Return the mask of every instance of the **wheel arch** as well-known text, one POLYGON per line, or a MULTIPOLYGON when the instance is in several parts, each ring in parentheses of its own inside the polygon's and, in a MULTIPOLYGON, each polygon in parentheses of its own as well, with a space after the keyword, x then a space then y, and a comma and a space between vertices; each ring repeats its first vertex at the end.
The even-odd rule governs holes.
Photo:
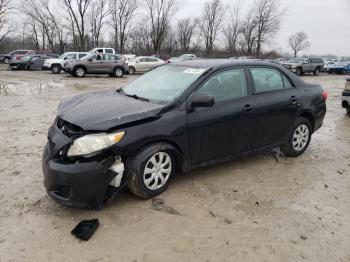
POLYGON ((126 73, 124 68, 123 67, 123 66, 118 65, 113 68, 113 72, 118 68, 122 69, 123 73, 125 74, 126 73))
POLYGON ((312 130, 313 133, 315 129, 315 117, 311 112, 307 111, 304 111, 298 116, 301 117, 308 119, 310 123, 312 130))
POLYGON ((84 69, 87 73, 87 69, 86 66, 79 64, 80 65, 75 65, 73 69, 73 71, 74 73, 76 69, 79 68, 84 68, 84 69))
POLYGON ((55 63, 51 64, 50 68, 51 70, 53 66, 60 66, 58 67, 62 68, 62 65, 59 63, 55 63))

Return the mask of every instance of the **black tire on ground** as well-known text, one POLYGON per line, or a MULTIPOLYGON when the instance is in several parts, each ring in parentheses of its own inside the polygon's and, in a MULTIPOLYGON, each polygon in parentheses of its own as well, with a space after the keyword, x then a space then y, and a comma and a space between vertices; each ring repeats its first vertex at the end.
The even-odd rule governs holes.
POLYGON ((136 71, 136 69, 132 66, 130 66, 129 69, 129 73, 130 75, 134 75, 136 71))
POLYGON ((302 74, 302 69, 301 68, 297 68, 296 70, 296 74, 299 76, 303 75, 302 74))
POLYGON ((9 58, 6 58, 2 61, 4 61, 4 63, 8 64, 10 60, 9 58))
POLYGON ((84 77, 86 74, 86 70, 85 68, 81 66, 77 66, 74 70, 74 76, 79 77, 84 77))
POLYGON ((350 115, 350 108, 347 108, 346 110, 348 115, 350 115))
POLYGON ((61 65, 52 65, 51 68, 52 73, 55 74, 60 74, 61 70, 62 70, 61 65))
POLYGON ((311 140, 312 134, 312 130, 310 122, 307 118, 302 117, 298 117, 296 121, 293 128, 288 136, 288 140, 285 144, 281 146, 281 151, 287 156, 293 157, 297 157, 301 155, 305 152, 309 145, 311 140), (294 147, 293 142, 297 142, 295 136, 297 136, 299 127, 307 127, 308 131, 308 136, 307 140, 305 144, 302 148, 298 150, 294 147))
POLYGON ((113 72, 113 75, 118 78, 122 78, 124 75, 124 71, 122 67, 116 67, 113 72))
POLYGON ((314 75, 317 76, 320 74, 320 69, 318 68, 316 68, 314 72, 314 75))
MULTIPOLYGON (((165 191, 168 186, 170 180, 173 176, 176 169, 176 165, 175 161, 173 148, 169 145, 164 143, 159 143, 150 145, 140 151, 134 156, 126 160, 126 173, 128 180, 128 184, 129 190, 133 193, 138 196, 146 199, 154 197, 159 195, 165 191), (164 168, 170 168, 171 171, 165 183, 161 186, 162 182, 157 178, 154 182, 160 183, 161 187, 156 189, 151 190, 147 187, 145 183, 145 179, 149 179, 148 176, 152 176, 152 174, 145 175, 146 165, 153 165, 148 161, 151 161, 152 157, 160 153, 166 153, 170 158, 170 165, 164 168)), ((165 176, 161 174, 163 177, 165 176)), ((157 169, 156 167, 153 168, 157 169)))

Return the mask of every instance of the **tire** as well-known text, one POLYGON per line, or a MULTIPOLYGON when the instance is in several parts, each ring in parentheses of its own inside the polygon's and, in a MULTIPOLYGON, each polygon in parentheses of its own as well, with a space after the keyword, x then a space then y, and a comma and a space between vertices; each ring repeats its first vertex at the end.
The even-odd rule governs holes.
POLYGON ((60 74, 60 73, 62 69, 60 65, 52 65, 51 68, 52 73, 55 74, 60 74))
POLYGON ((124 72, 123 68, 119 67, 116 67, 113 72, 113 75, 118 78, 122 78, 124 76, 124 72))
POLYGON ((147 147, 126 161, 126 172, 128 180, 128 186, 130 191, 139 197, 147 199, 157 196, 164 192, 168 186, 170 180, 174 174, 176 169, 174 155, 171 145, 160 143, 158 144, 154 144, 147 147), (157 164, 161 163, 161 157, 163 157, 163 170, 153 164, 153 163, 157 164), (154 173, 150 171, 154 169, 154 173), (164 165, 165 161, 168 163, 164 165))
POLYGON ((320 69, 318 68, 316 68, 314 72, 315 77, 316 76, 319 76, 320 72, 320 69))
POLYGON ((75 68, 74 71, 74 76, 79 77, 84 77, 86 74, 86 69, 83 67, 79 66, 75 68))
POLYGON ((350 108, 347 108, 346 111, 349 116, 350 114, 350 108))
POLYGON ((6 58, 3 60, 5 64, 8 64, 10 60, 9 58, 6 58))
POLYGON ((132 66, 130 66, 129 69, 129 73, 130 75, 134 75, 136 73, 136 69, 132 66))
POLYGON ((311 140, 312 134, 312 130, 310 122, 307 118, 299 117, 297 119, 291 132, 288 136, 288 140, 285 144, 281 146, 281 151, 287 156, 293 157, 297 157, 301 155, 305 152, 309 145, 311 140))
POLYGON ((302 69, 301 68, 297 68, 296 73, 299 77, 300 76, 302 75, 302 69))

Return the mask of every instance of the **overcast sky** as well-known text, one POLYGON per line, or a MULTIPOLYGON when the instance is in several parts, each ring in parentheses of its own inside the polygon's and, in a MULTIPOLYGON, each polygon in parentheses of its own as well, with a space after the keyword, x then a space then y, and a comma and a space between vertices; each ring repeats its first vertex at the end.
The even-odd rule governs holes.
MULTIPOLYGON (((282 7, 286 9, 286 14, 281 25, 281 29, 274 39, 274 47, 281 48, 285 51, 291 51, 287 49, 287 40, 290 35, 299 31, 303 31, 308 34, 311 43, 311 47, 307 52, 314 54, 328 54, 330 53, 342 56, 350 56, 350 0, 281 0, 282 7)), ((203 5, 205 1, 201 0, 183 0, 186 4, 179 12, 177 16, 179 17, 196 16, 200 14, 203 5)), ((236 0, 221 0, 228 5, 237 2, 236 0)), ((241 0, 245 7, 253 0, 241 0)))

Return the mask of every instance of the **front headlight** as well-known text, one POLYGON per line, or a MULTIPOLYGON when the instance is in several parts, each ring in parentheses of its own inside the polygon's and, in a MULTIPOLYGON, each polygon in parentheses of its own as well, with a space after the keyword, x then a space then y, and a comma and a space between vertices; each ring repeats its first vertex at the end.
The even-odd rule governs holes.
POLYGON ((67 154, 68 157, 88 155, 109 147, 117 143, 122 139, 125 134, 125 132, 117 132, 119 133, 103 134, 97 134, 87 135, 80 138, 74 141, 72 145, 70 147, 67 154))

